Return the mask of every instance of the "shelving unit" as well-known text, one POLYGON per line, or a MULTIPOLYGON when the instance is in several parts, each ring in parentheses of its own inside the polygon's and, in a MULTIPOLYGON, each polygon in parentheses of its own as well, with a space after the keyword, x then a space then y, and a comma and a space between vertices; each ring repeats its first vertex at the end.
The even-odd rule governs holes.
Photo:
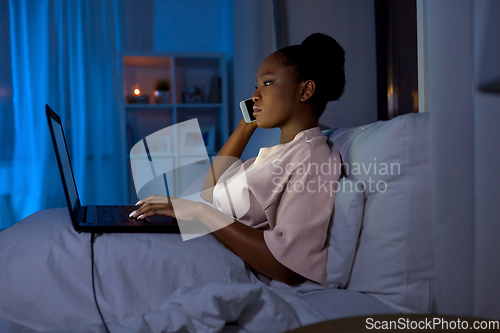
MULTIPOLYGON (((208 156, 214 156, 229 137, 229 122, 226 62, 224 53, 178 53, 140 52, 123 54, 123 115, 124 131, 126 146, 125 150, 128 173, 129 193, 130 202, 135 202, 137 198, 130 165, 130 150, 134 145, 155 132, 191 119, 197 119, 203 134, 208 156), (167 79, 170 83, 170 95, 167 103, 158 103, 154 96, 155 84, 158 79, 167 79), (134 88, 140 90, 139 98, 133 95, 134 88), (136 101, 147 101, 147 104, 135 104, 136 101)), ((174 171, 166 174, 169 194, 179 196, 191 179, 200 175, 208 168, 210 161, 206 159, 206 155, 195 152, 182 152, 178 147, 178 140, 182 140, 178 133, 166 141, 164 147, 160 142, 161 151, 154 156, 162 159, 161 163, 174 171)), ((149 184, 143 188, 148 189, 149 184)))

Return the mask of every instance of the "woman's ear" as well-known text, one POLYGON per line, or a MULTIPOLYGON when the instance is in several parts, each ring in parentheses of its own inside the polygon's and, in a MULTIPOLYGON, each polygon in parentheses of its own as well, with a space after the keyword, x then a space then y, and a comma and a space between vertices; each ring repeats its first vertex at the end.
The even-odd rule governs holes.
POLYGON ((302 87, 301 98, 300 97, 301 102, 305 102, 311 99, 315 91, 315 82, 312 80, 307 80, 302 83, 302 87))

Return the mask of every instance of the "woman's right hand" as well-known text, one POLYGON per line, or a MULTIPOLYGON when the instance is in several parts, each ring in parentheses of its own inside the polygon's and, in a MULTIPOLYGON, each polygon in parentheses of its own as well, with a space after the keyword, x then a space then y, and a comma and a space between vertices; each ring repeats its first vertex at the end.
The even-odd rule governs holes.
POLYGON ((239 123, 235 130, 231 135, 219 152, 218 156, 230 156, 240 158, 245 148, 253 134, 258 127, 256 121, 248 123, 242 118, 239 123))
POLYGON ((134 217, 138 219, 145 219, 148 217, 158 215, 163 215, 173 217, 185 221, 195 221, 199 220, 199 212, 204 203, 182 199, 180 198, 157 195, 153 195, 138 201, 135 206, 139 206, 138 209, 131 213, 129 217, 134 217))
POLYGON ((242 118, 238 126, 240 126, 240 125, 248 128, 252 130, 255 130, 258 126, 256 121, 255 121, 248 123, 242 118))
POLYGON ((235 160, 239 159, 253 134, 258 127, 256 122, 246 123, 242 118, 237 127, 221 149, 213 161, 205 180, 202 192, 200 194, 204 200, 211 203, 213 201, 212 194, 213 188, 223 173, 233 164, 235 160))

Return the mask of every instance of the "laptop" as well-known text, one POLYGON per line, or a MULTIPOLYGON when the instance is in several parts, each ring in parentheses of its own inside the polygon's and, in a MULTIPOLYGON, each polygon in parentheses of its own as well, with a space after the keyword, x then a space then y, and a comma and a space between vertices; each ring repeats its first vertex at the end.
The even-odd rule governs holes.
POLYGON ((155 216, 139 220, 129 217, 130 213, 139 207, 133 206, 81 206, 73 173, 60 117, 46 104, 46 112, 56 156, 66 197, 68 207, 74 229, 79 232, 104 233, 136 233, 140 232, 155 233, 180 233, 179 227, 175 218, 164 216, 155 216))

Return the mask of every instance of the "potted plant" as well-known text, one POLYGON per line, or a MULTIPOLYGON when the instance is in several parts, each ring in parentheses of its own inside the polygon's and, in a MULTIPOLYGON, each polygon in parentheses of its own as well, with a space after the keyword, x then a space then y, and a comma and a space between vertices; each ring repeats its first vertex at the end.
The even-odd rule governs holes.
POLYGON ((168 104, 170 101, 170 82, 166 79, 158 79, 156 82, 156 89, 154 93, 154 94, 156 98, 156 103, 159 104, 168 104))

